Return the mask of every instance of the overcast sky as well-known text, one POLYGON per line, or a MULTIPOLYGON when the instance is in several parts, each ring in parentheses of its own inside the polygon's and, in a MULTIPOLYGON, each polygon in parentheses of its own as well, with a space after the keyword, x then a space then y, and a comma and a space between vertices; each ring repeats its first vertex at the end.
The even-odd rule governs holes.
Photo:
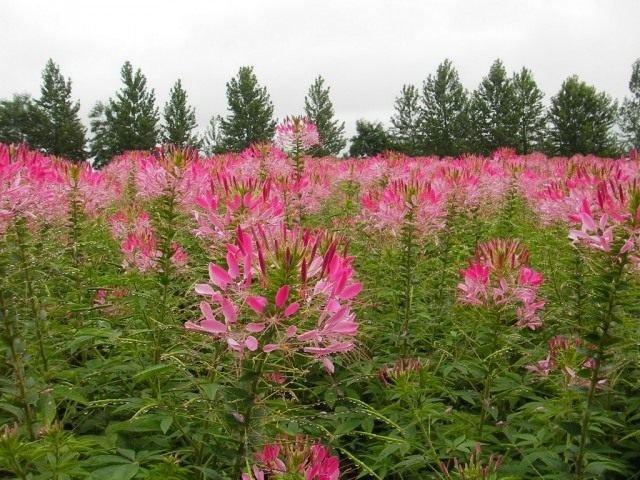
POLYGON ((331 97, 338 117, 345 121, 350 134, 358 117, 387 122, 393 110, 393 102, 404 83, 421 84, 443 59, 450 58, 459 71, 462 82, 470 91, 477 86, 495 58, 501 58, 510 72, 528 66, 548 98, 556 93, 565 77, 574 74, 619 99, 627 95, 632 62, 640 56, 640 0, 504 0, 486 1, 352 0, 295 0, 161 1, 13 0, 0 3, 0 99, 19 91, 39 95, 41 72, 49 57, 59 64, 63 75, 72 79, 74 96, 80 100, 83 120, 94 103, 112 96, 120 86, 120 68, 126 59, 142 70, 162 107, 175 80, 181 78, 203 128, 213 114, 226 114, 225 83, 244 65, 254 65, 259 82, 268 88, 277 117, 302 113, 304 95, 315 77, 320 73, 331 88, 331 97))

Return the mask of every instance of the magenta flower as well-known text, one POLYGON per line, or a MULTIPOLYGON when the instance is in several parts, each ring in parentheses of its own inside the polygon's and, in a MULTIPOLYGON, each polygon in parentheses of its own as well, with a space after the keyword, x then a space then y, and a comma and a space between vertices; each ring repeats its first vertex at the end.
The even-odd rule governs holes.
POLYGON ((258 480, 296 478, 303 480, 338 480, 340 475, 339 457, 331 456, 327 448, 318 443, 311 443, 307 437, 297 436, 293 442, 286 437, 281 437, 273 444, 265 445, 261 451, 255 454, 257 462, 251 467, 251 473, 242 473, 242 480, 258 480))
POLYGON ((527 328, 534 330, 542 325, 542 321, 538 315, 538 311, 544 306, 544 302, 537 297, 537 291, 543 280, 542 275, 528 267, 528 251, 522 246, 518 240, 506 239, 495 239, 478 245, 474 259, 469 261, 469 267, 460 271, 464 281, 458 284, 459 295, 458 300, 462 303, 485 308, 501 310, 507 308, 515 309, 517 320, 516 326, 520 328, 527 328))
POLYGON ((362 291, 362 284, 353 280, 352 258, 339 253, 338 249, 343 246, 341 239, 318 232, 298 228, 290 230, 283 226, 272 230, 255 229, 252 236, 238 227, 235 244, 227 244, 226 268, 213 263, 209 265, 209 282, 195 285, 196 293, 207 298, 200 305, 203 316, 199 322, 186 322, 186 329, 207 334, 226 343, 231 350, 241 354, 256 351, 269 353, 278 351, 285 355, 295 353, 308 355, 322 362, 329 373, 334 371, 331 355, 349 351, 354 348, 353 338, 358 334, 358 324, 351 309, 352 300, 362 291))

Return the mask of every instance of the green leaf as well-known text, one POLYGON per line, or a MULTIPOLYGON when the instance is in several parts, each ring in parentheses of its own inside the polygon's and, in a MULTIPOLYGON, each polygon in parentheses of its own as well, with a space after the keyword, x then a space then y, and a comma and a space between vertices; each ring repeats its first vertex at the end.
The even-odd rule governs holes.
POLYGON ((362 418, 352 418, 341 424, 337 427, 334 433, 337 436, 339 436, 352 431, 362 423, 362 418))
POLYGON ((137 473, 139 469, 139 465, 136 463, 127 463, 129 464, 117 465, 112 465, 95 470, 91 478, 94 480, 128 480, 133 478, 137 473))
POLYGON ((89 403, 85 396, 80 388, 72 387, 64 385, 59 385, 54 387, 54 397, 58 400, 71 400, 81 405, 86 405, 89 403))
POLYGON ((151 367, 133 376, 133 380, 137 383, 144 381, 151 378, 159 377, 168 372, 176 370, 174 364, 159 364, 151 367))
POLYGON ((581 432, 581 427, 579 423, 575 422, 560 422, 560 427, 562 428, 568 433, 575 436, 580 434, 581 432))
POLYGON ((169 429, 172 425, 173 419, 172 417, 166 417, 161 420, 160 424, 160 428, 163 434, 166 434, 169 429))
POLYGON ((207 400, 211 401, 215 399, 217 392, 221 389, 221 385, 220 384, 210 383, 212 384, 208 384, 200 385, 200 387, 206 400, 207 400))

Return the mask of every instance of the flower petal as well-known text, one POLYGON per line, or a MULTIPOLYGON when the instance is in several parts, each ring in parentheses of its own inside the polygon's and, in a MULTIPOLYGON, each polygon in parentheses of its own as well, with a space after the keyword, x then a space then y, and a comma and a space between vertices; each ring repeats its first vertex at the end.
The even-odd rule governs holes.
POLYGON ((281 309, 287 300, 289 295, 289 286, 287 285, 283 285, 285 286, 280 287, 277 292, 275 298, 275 300, 276 306, 281 309))
POLYGON ((228 284, 232 282, 232 279, 228 272, 223 269, 217 265, 210 263, 209 266, 209 274, 211 282, 220 288, 220 289, 224 290, 228 284))
POLYGON ((300 306, 301 305, 297 302, 291 304, 286 308, 284 312, 284 316, 285 318, 289 317, 293 315, 299 310, 300 306))
POLYGON ((268 303, 267 299, 261 296, 252 296, 247 298, 247 305, 255 312, 262 315, 268 303))
POLYGON ((208 284, 197 284, 195 287, 195 292, 201 295, 205 295, 210 296, 214 294, 215 290, 208 284))
POLYGON ((245 344, 248 350, 252 351, 252 352, 257 350, 258 346, 258 342, 256 338, 252 336, 248 336, 245 341, 245 344))

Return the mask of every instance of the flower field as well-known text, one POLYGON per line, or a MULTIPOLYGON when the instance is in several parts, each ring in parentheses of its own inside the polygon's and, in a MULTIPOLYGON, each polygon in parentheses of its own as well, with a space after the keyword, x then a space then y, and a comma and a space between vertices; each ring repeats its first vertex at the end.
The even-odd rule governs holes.
POLYGON ((365 159, 306 158, 302 152, 318 139, 314 129, 294 122, 277 129, 276 144, 255 145, 241 153, 202 158, 194 151, 168 148, 122 154, 100 171, 18 147, 0 145, 0 327, 3 357, 0 394, 0 478, 39 479, 422 479, 638 479, 640 468, 640 160, 636 157, 614 160, 591 157, 554 158, 499 149, 492 157, 412 158, 391 154, 365 159))

